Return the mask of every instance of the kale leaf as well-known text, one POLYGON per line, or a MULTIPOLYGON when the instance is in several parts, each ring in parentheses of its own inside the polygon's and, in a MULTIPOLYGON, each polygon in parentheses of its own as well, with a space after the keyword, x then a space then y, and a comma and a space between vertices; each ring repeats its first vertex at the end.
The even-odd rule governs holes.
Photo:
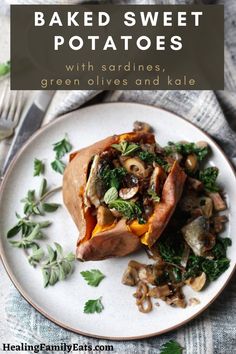
POLYGON ((217 167, 208 167, 203 170, 199 171, 199 180, 203 183, 206 190, 210 192, 217 192, 219 191, 219 187, 217 186, 216 182, 218 175, 219 171, 217 167))

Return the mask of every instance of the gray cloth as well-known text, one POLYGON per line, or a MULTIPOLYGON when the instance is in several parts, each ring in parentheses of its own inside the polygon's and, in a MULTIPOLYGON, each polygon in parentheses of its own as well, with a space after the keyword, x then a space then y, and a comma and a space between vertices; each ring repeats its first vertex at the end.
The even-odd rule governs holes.
MULTIPOLYGON (((234 277, 223 293, 201 316, 174 332, 157 337, 140 341, 114 342, 86 338, 66 331, 51 323, 38 313, 20 296, 16 290, 12 289, 5 302, 6 325, 17 343, 22 341, 34 344, 41 342, 56 344, 61 342, 86 344, 114 344, 114 353, 125 353, 129 354, 140 353, 157 353, 162 343, 170 339, 176 339, 185 347, 187 354, 211 354, 236 353, 236 282, 234 277)), ((104 101, 123 101, 144 103, 165 108, 184 117, 197 125, 207 132, 220 144, 236 166, 236 150, 235 146, 236 136, 236 18, 236 0, 206 1, 202 3, 225 3, 225 90, 216 92, 208 91, 118 91, 107 93, 104 101)), ((96 91, 72 91, 68 93, 58 93, 56 99, 59 103, 54 105, 48 120, 78 107, 88 99, 96 95, 96 91)), ((114 3, 165 4, 183 4, 200 3, 200 1, 177 0, 161 1, 156 0, 142 1, 110 1, 114 3)))

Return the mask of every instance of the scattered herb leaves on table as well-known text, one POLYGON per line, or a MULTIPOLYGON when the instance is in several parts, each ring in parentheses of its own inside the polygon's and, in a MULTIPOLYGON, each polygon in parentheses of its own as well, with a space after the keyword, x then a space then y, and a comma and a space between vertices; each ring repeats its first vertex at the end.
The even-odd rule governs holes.
POLYGON ((160 354, 182 354, 183 350, 183 349, 179 343, 174 340, 170 340, 162 345, 160 351, 161 349, 160 354))
POLYGON ((0 66, 0 76, 3 76, 9 73, 10 71, 10 67, 11 69, 10 65, 10 61, 9 61, 5 63, 1 63, 0 66))

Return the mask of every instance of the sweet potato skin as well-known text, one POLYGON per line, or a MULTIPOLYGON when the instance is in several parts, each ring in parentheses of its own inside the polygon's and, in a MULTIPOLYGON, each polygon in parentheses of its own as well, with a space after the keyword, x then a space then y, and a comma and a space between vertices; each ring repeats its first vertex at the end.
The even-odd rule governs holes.
POLYGON ((82 239, 90 237, 89 233, 90 233, 95 225, 93 221, 92 215, 90 215, 88 210, 86 215, 83 203, 83 195, 87 179, 88 170, 90 162, 93 156, 102 152, 108 148, 109 146, 117 141, 117 136, 111 136, 90 146, 80 150, 76 154, 66 168, 64 173, 63 180, 63 200, 75 223, 79 230, 80 235, 80 239, 82 239))
MULTIPOLYGON (((150 133, 133 132, 124 134, 111 136, 90 146, 80 150, 72 155, 72 159, 66 168, 63 179, 63 199, 66 206, 79 230, 79 238, 77 244, 76 254, 78 259, 86 261, 91 260, 101 260, 112 257, 119 257, 127 255, 135 251, 141 247, 141 242, 140 237, 131 232, 126 225, 126 220, 122 219, 111 229, 98 233, 91 238, 92 232, 96 224, 96 219, 91 212, 91 208, 85 209, 83 198, 89 170, 90 163, 94 155, 99 154, 105 151, 114 143, 118 143, 122 140, 138 141, 142 140, 152 144, 155 140, 154 135, 150 133)), ((161 234, 174 211, 175 207, 181 196, 186 176, 177 162, 175 162, 163 188, 161 203, 157 203, 154 214, 151 218, 147 238, 149 247, 152 246, 161 234)))
POLYGON ((122 140, 127 140, 138 141, 142 140, 145 142, 151 143, 155 141, 154 135, 150 133, 136 132, 131 132, 119 135, 114 135, 97 142, 96 143, 71 154, 72 158, 65 170, 63 178, 63 199, 64 203, 71 215, 79 231, 79 238, 81 242, 90 238, 92 231, 95 226, 96 222, 90 212, 90 210, 85 211, 83 200, 83 194, 85 189, 89 167, 91 161, 94 155, 101 153, 108 149, 113 143, 118 143, 122 140))
POLYGON ((98 234, 87 241, 78 244, 76 252, 76 257, 81 260, 85 261, 92 260, 101 260, 113 257, 118 257, 125 256, 139 249, 141 245, 139 237, 128 231, 126 223, 126 220, 122 219, 115 225, 113 229, 98 233, 98 234))
POLYGON ((154 212, 149 221, 150 223, 149 230, 145 237, 145 243, 150 247, 154 244, 161 235, 168 223, 182 194, 185 181, 187 176, 176 160, 173 165, 171 171, 168 176, 164 184, 160 203, 156 204, 154 212))

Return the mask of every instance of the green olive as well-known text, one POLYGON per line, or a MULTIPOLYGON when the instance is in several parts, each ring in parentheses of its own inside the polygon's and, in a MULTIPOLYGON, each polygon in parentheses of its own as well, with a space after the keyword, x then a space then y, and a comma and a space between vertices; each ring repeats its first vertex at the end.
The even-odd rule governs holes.
POLYGON ((189 154, 186 159, 185 164, 186 169, 191 172, 194 172, 196 169, 198 164, 197 157, 194 153, 193 154, 189 154))

